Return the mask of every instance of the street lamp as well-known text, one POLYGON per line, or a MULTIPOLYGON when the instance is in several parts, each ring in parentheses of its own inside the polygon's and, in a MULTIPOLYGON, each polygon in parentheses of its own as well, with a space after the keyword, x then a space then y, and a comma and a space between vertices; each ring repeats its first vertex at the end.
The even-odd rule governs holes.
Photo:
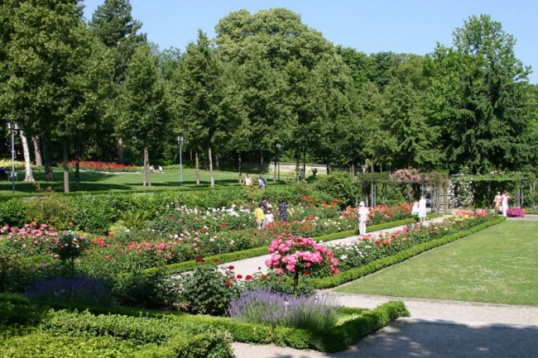
POLYGON ((182 146, 184 142, 184 137, 182 136, 177 136, 177 140, 179 147, 179 160, 180 164, 179 168, 180 176, 180 187, 184 186, 183 185, 183 181, 182 164, 182 146))
POLYGON ((280 164, 279 155, 282 145, 279 143, 276 144, 277 152, 277 161, 278 179, 278 183, 280 183, 280 164))
POLYGON ((7 123, 8 129, 11 134, 11 141, 12 163, 11 177, 12 181, 12 193, 15 194, 15 145, 14 147, 15 135, 18 133, 19 129, 17 122, 13 124, 9 122, 7 123))

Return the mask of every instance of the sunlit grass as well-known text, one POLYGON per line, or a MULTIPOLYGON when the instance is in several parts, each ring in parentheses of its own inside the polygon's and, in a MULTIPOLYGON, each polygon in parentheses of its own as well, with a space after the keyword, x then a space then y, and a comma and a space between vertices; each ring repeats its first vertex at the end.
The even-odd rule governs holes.
MULTIPOLYGON (((120 191, 137 190, 143 190, 143 177, 141 172, 133 173, 102 173, 87 171, 81 171, 80 176, 80 187, 77 191, 101 191, 116 190, 120 191)), ((33 174, 36 182, 32 183, 28 182, 23 182, 24 176, 24 172, 19 170, 18 177, 18 181, 15 182, 15 188, 16 194, 27 193, 36 193, 38 185, 41 191, 49 188, 55 192, 63 192, 63 173, 61 168, 54 168, 54 181, 46 181, 44 171, 42 170, 36 170, 33 174)), ((164 168, 164 173, 151 173, 151 180, 152 187, 146 190, 154 190, 180 188, 180 173, 178 165, 164 168)), ((216 186, 231 186, 239 185, 239 177, 238 172, 230 171, 214 170, 214 178, 216 186)), ((196 188, 196 173, 195 169, 189 168, 183 168, 182 173, 182 187, 186 189, 191 188, 196 188)), ((200 186, 209 186, 211 178, 208 170, 200 170, 200 186)), ((0 194, 11 194, 12 190, 12 185, 11 181, 0 181, 0 194)), ((75 191, 75 174, 72 170, 70 173, 70 191, 75 191)), ((273 178, 273 173, 269 173, 265 176, 271 185, 273 178)), ((287 178, 287 174, 281 173, 281 179, 283 183, 287 178)), ((257 181, 258 175, 252 174, 253 178, 257 181)))
POLYGON ((538 305, 538 221, 507 221, 500 224, 426 253, 404 262, 358 280, 348 285, 340 287, 335 291, 400 297, 446 299, 470 301, 527 305, 538 305))

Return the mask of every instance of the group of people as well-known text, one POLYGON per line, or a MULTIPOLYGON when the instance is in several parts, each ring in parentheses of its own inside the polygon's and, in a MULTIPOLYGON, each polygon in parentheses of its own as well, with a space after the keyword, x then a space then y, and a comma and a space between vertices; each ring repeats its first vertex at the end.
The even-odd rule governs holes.
POLYGON ((163 173, 163 168, 162 166, 158 166, 158 167, 156 170, 153 165, 150 165, 149 169, 151 173, 163 173))
POLYGON ((423 194, 419 200, 414 202, 412 208, 412 215, 417 215, 420 223, 421 222, 422 223, 426 221, 427 213, 427 201, 425 196, 423 194))
MULTIPOLYGON (((269 225, 274 222, 274 215, 272 211, 272 206, 265 197, 258 205, 258 206, 254 211, 254 215, 258 229, 263 230, 269 225)), ((279 219, 282 222, 288 222, 288 208, 287 201, 284 199, 278 203, 279 219)))
MULTIPOLYGON (((246 186, 252 186, 253 184, 253 180, 249 173, 247 173, 244 179, 241 180, 241 185, 246 186)), ((267 182, 267 181, 261 172, 258 178, 258 188, 261 189, 265 189, 267 182)))
POLYGON ((493 201, 495 208, 496 215, 497 214, 502 214, 503 216, 507 216, 507 212, 509 207, 508 203, 511 198, 511 196, 506 189, 502 195, 500 191, 498 191, 496 196, 495 196, 493 201))

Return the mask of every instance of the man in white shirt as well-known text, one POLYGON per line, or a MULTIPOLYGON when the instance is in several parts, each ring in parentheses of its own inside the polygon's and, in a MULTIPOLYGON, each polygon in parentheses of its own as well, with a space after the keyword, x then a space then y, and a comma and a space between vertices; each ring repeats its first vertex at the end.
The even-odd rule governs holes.
POLYGON ((366 233, 366 224, 369 218, 369 210, 365 205, 365 204, 362 200, 359 205, 358 215, 359 225, 359 234, 362 238, 366 233))

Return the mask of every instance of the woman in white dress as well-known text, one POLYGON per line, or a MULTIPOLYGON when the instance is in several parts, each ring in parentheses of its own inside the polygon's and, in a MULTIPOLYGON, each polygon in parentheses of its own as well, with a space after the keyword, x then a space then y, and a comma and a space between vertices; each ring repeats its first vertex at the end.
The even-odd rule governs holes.
POLYGON ((418 213, 419 221, 421 222, 425 222, 426 218, 426 204, 427 204, 425 196, 421 196, 421 199, 419 200, 418 207, 418 213))
POLYGON ((507 211, 509 207, 509 206, 508 202, 511 197, 507 190, 505 190, 502 196, 501 207, 501 209, 502 215, 506 217, 507 215, 507 211))

